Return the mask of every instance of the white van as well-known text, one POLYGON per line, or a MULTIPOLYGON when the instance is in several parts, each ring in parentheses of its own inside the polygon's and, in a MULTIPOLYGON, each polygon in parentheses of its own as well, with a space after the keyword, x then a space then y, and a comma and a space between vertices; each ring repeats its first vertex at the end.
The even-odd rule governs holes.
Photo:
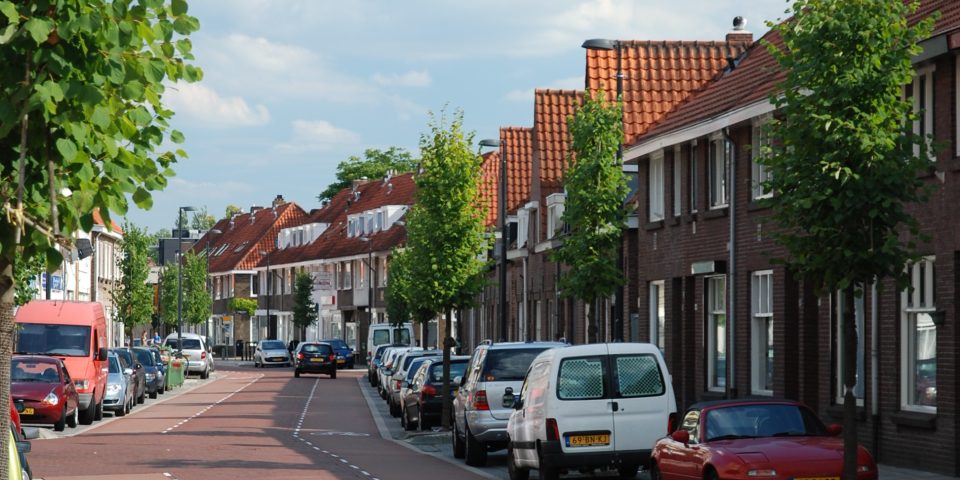
POLYGON ((367 344, 367 365, 371 365, 372 356, 379 345, 400 345, 409 346, 413 345, 413 328, 411 323, 404 323, 396 326, 390 323, 379 323, 369 325, 367 344))
POLYGON ((647 464, 656 441, 667 433, 676 414, 676 402, 671 379, 660 351, 655 345, 642 343, 611 343, 582 345, 544 351, 533 360, 518 396, 511 388, 503 395, 503 407, 514 407, 507 428, 509 438, 507 463, 511 479, 526 479, 530 469, 538 469, 541 479, 552 480, 558 478, 561 471, 581 468, 618 470, 622 479, 635 476, 640 466, 647 464))

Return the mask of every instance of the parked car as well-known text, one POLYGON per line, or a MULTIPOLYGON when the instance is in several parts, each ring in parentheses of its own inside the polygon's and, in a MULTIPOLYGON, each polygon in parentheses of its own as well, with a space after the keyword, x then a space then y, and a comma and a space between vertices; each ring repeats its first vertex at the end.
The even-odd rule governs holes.
POLYGON ((367 363, 370 364, 373 357, 373 353, 379 346, 386 345, 393 345, 412 346, 414 337, 413 332, 413 327, 411 323, 404 323, 400 325, 393 325, 389 323, 378 323, 369 325, 368 331, 367 346, 368 351, 367 356, 367 363))
POLYGON ((166 377, 167 367, 161 351, 159 347, 155 345, 150 347, 149 350, 154 359, 157 368, 159 380, 162 387, 158 391, 159 394, 164 394, 166 390, 166 377))
POLYGON ((331 379, 336 379, 337 374, 336 355, 331 345, 325 343, 313 342, 304 342, 299 344, 295 353, 295 359, 294 376, 298 378, 304 373, 319 373, 329 375, 331 379))
POLYGON ((321 339, 320 342, 327 343, 333 347, 336 355, 337 355, 337 362, 338 368, 355 368, 355 363, 354 350, 348 346, 346 342, 341 339, 321 339))
POLYGON ((407 374, 414 359, 422 357, 442 356, 441 350, 432 349, 430 350, 411 350, 403 353, 395 362, 395 367, 386 388, 387 394, 386 400, 389 406, 389 411, 392 417, 399 417, 401 412, 400 392, 403 382, 409 380, 407 374))
POLYGON ((676 418, 676 402, 671 379, 659 347, 646 343, 611 343, 582 345, 545 351, 535 358, 528 370, 521 389, 506 388, 500 404, 512 410, 507 428, 509 437, 507 465, 512 479, 527 478, 530 469, 538 469, 541 479, 557 479, 561 471, 569 469, 615 469, 622 478, 632 478, 647 464, 655 442, 670 430, 672 420, 676 418))
POLYGON ((8 450, 7 454, 8 460, 8 480, 29 480, 29 474, 24 468, 21 462, 24 454, 30 452, 30 443, 19 438, 12 428, 8 432, 8 450))
POLYGON ((502 408, 500 399, 507 387, 519 390, 529 365, 536 356, 547 349, 568 346, 559 342, 528 342, 494 343, 487 341, 476 348, 464 376, 460 378, 458 392, 453 402, 453 441, 454 455, 458 458, 466 458, 466 464, 473 466, 485 466, 487 452, 506 448, 508 441, 507 424, 512 408, 502 408))
MULTIPOLYGON (((401 380, 398 396, 398 409, 400 412, 401 425, 406 428, 405 420, 402 414, 403 399, 410 393, 410 391, 414 377, 424 363, 437 358, 437 356, 430 355, 428 356, 420 356, 416 357, 411 361, 406 373, 401 380)), ((412 428, 416 427, 415 423, 412 428)))
POLYGON ((211 373, 215 370, 215 366, 213 356, 206 341, 205 337, 192 333, 183 333, 179 335, 183 345, 178 350, 178 334, 175 332, 168 335, 164 341, 165 345, 176 351, 180 350, 187 361, 187 374, 192 373, 198 373, 201 379, 207 379, 211 373))
MULTIPOLYGON (((691 472, 702 472, 702 479, 743 479, 763 477, 778 478, 841 478, 843 468, 843 439, 838 437, 842 427, 838 425, 825 426, 812 410, 795 401, 768 399, 745 399, 697 403, 686 411, 678 429, 659 441, 653 450, 650 466, 650 476, 653 480, 690 478, 691 472)), ((873 480, 878 478, 877 467, 871 454, 862 446, 858 444, 857 463, 857 480, 873 480)))
POLYGON ((20 415, 24 423, 53 424, 55 431, 63 431, 66 426, 77 427, 79 411, 79 396, 63 361, 55 357, 28 355, 13 355, 11 362, 11 376, 10 395, 13 400, 22 402, 24 407, 20 415))
POLYGON ((156 358, 152 352, 153 349, 146 347, 135 347, 132 350, 145 372, 145 392, 152 398, 157 398, 158 394, 162 392, 165 387, 164 378, 157 365, 156 358))
POLYGON ((405 352, 411 350, 423 350, 418 347, 408 347, 404 346, 391 348, 385 355, 385 359, 378 370, 378 391, 381 397, 385 400, 387 399, 387 388, 389 385, 389 380, 394 371, 394 365, 397 359, 405 352))
MULTIPOLYGON (((12 434, 12 441, 17 454, 15 459, 18 460, 19 473, 13 463, 14 457, 8 449, 8 461, 11 468, 7 471, 10 479, 21 478, 25 480, 30 480, 32 477, 32 472, 25 454, 31 451, 31 445, 24 434, 20 419, 20 412, 25 408, 22 401, 15 402, 11 398, 10 403, 10 430, 12 434)), ((37 436, 31 438, 38 438, 38 432, 34 432, 37 436)))
MULTIPOLYGON (((404 394, 401 401, 401 423, 407 431, 416 428, 423 430, 441 423, 442 407, 443 362, 442 358, 429 357, 424 359, 410 381, 406 382, 408 388, 403 390, 404 394)), ((456 394, 459 385, 454 384, 453 379, 463 375, 470 360, 470 356, 451 356, 450 361, 450 394, 451 400, 456 394)))
POLYGON ((384 352, 391 348, 398 345, 386 344, 377 346, 375 350, 371 354, 372 360, 368 360, 368 380, 372 386, 376 387, 378 384, 378 378, 377 371, 382 362, 384 352))
POLYGON ((118 355, 122 369, 131 369, 134 386, 134 396, 137 404, 144 403, 146 396, 146 378, 144 366, 138 362, 130 348, 118 347, 110 350, 118 355))
POLYGON ((285 345, 281 340, 261 340, 257 343, 254 354, 254 367, 261 368, 267 365, 276 365, 291 366, 292 362, 290 354, 285 345))
POLYGON ((113 411, 116 416, 123 416, 130 412, 136 403, 136 398, 135 394, 136 386, 136 380, 132 369, 123 365, 119 356, 115 352, 111 352, 108 357, 108 377, 107 392, 104 401, 104 408, 109 411, 113 411))

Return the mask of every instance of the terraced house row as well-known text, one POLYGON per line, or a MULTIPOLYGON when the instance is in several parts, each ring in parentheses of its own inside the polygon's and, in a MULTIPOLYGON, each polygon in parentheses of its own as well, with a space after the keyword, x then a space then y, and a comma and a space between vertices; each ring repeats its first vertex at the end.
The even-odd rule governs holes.
MULTIPOLYGON (((574 344, 587 341, 586 306, 560 295, 557 280, 566 267, 550 260, 550 253, 563 242, 564 172, 571 145, 566 123, 581 103, 586 90, 603 90, 613 99, 622 90, 624 174, 630 177, 632 214, 624 231, 622 260, 626 284, 620 294, 604 300, 596 339, 654 342, 663 350, 671 371, 680 409, 701 400, 750 396, 776 396, 802 400, 828 419, 841 420, 839 295, 817 295, 812 285, 770 261, 784 254, 764 221, 770 214, 758 201, 768 195, 760 185, 768 173, 753 158, 766 141, 761 126, 776 113, 768 98, 776 89, 775 62, 762 42, 781 43, 773 31, 760 39, 737 27, 722 40, 669 41, 625 40, 585 43, 584 91, 542 89, 534 92, 532 125, 504 127, 500 130, 501 149, 484 154, 481 199, 488 208, 487 225, 492 233, 499 230, 500 161, 506 161, 506 235, 507 320, 501 329, 498 266, 490 269, 488 287, 478 296, 475 308, 456 313, 454 332, 465 354, 483 339, 546 340, 564 338, 574 344)), ((960 204, 960 1, 924 0, 913 21, 940 10, 934 33, 922 42, 923 52, 914 59, 916 75, 904 93, 923 114, 913 127, 917 132, 932 133, 942 147, 923 180, 936 188, 927 203, 911 207, 929 237, 923 260, 911 266, 912 289, 899 290, 889 281, 870 286, 855 306, 858 331, 856 390, 861 440, 882 463, 960 475, 960 417, 957 410, 960 332, 957 300, 960 295, 960 230, 955 206, 960 204)), ((405 240, 403 215, 414 200, 414 178, 410 174, 356 182, 320 208, 309 212, 278 197, 270 208, 256 209, 221 221, 193 248, 209 252, 215 295, 213 329, 224 342, 272 337, 293 338, 291 292, 296 272, 317 273, 315 296, 322 318, 307 336, 336 336, 356 345, 365 323, 387 321, 383 293, 389 272, 389 252, 405 240), (251 319, 230 310, 231 297, 257 298, 258 308, 251 319)), ((419 340, 425 345, 437 345, 435 325, 419 340)), ((500 247, 493 249, 494 264, 499 260, 500 247)))

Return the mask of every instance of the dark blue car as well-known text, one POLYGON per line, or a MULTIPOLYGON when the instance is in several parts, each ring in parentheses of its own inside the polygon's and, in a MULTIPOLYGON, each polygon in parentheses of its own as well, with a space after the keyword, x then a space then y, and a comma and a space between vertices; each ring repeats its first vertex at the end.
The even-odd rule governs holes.
POLYGON ((323 339, 318 341, 321 342, 330 344, 333 348, 336 355, 337 365, 338 368, 354 368, 355 364, 354 353, 353 349, 348 346, 342 339, 323 339))

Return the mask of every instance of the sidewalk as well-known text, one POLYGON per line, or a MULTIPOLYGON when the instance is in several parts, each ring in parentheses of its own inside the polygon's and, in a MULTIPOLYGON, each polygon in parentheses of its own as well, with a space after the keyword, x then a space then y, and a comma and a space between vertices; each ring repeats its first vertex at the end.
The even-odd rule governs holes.
POLYGON ((934 473, 895 467, 881 464, 878 465, 879 477, 882 480, 944 480, 958 478, 934 473))

